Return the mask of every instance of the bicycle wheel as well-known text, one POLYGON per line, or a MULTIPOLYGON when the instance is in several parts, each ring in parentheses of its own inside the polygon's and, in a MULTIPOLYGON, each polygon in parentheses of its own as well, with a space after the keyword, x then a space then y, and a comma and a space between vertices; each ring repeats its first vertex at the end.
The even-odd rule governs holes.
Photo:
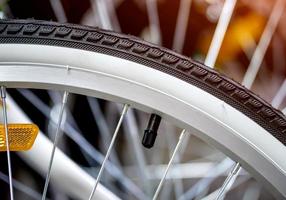
POLYGON ((181 127, 196 132, 198 137, 211 144, 241 164, 248 171, 268 188, 278 198, 283 199, 286 195, 286 162, 282 155, 286 153, 286 140, 285 133, 286 127, 285 116, 279 111, 273 108, 246 88, 216 72, 196 62, 169 50, 151 44, 134 37, 85 26, 30 20, 1 20, 0 25, 0 39, 1 45, 0 52, 0 78, 1 84, 9 88, 20 88, 53 89, 102 98, 112 101, 125 103, 135 108, 151 113, 155 113, 181 127))

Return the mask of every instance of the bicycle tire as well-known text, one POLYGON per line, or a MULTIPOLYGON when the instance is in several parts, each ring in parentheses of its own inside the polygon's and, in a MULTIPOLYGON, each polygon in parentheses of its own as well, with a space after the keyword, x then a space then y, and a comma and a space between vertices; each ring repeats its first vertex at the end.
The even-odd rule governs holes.
POLYGON ((53 22, 48 22, 29 20, 19 20, 15 21, 5 20, 0 21, 0 43, 18 43, 37 44, 61 46, 98 52, 126 59, 143 64, 158 70, 162 71, 194 85, 221 99, 239 110, 259 124, 272 134, 276 138, 286 146, 286 119, 283 114, 261 98, 237 82, 200 63, 165 48, 159 47, 138 38, 96 28, 71 24, 61 24, 53 22))

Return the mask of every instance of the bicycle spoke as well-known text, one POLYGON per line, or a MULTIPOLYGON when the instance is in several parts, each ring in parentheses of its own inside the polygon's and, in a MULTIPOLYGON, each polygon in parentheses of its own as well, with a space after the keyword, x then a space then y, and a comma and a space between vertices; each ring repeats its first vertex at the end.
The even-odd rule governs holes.
POLYGON ((97 13, 99 20, 101 24, 102 28, 110 30, 112 30, 112 22, 108 14, 108 11, 106 5, 105 0, 90 0, 92 9, 95 14, 97 13))
POLYGON ((67 15, 66 17, 65 11, 62 4, 60 0, 50 0, 50 4, 56 17, 57 21, 62 22, 66 22, 68 21, 67 19, 67 15))
POLYGON ((9 145, 10 145, 9 141, 8 126, 7 110, 6 105, 6 88, 3 86, 1 86, 1 92, 0 90, 3 109, 3 114, 4 124, 6 141, 6 149, 7 153, 8 169, 9 180, 10 198, 12 200, 14 200, 13 185, 12 177, 11 162, 10 153, 10 149, 9 145))
POLYGON ((121 32, 121 29, 118 17, 117 16, 115 5, 115 4, 114 0, 105 0, 104 2, 107 8, 109 16, 111 20, 112 24, 112 30, 116 31, 117 32, 121 32))
POLYGON ((50 175, 52 167, 54 157, 56 148, 58 142, 60 130, 61 130, 61 126, 64 110, 67 102, 68 96, 69 93, 65 91, 63 96, 61 109, 59 115, 58 121, 57 124, 56 132, 54 140, 53 147, 49 164, 48 171, 46 176, 44 189, 43 191, 42 200, 45 200, 47 192, 50 179, 50 175))
MULTIPOLYGON (((148 181, 149 177, 149 174, 146 168, 146 161, 143 150, 142 151, 139 135, 139 129, 135 118, 135 114, 133 109, 130 109, 128 113, 126 115, 126 119, 123 125, 124 132, 128 134, 126 134, 126 138, 128 141, 128 143, 133 150, 135 155, 137 164, 140 172, 140 179, 141 177, 143 183, 146 187, 146 191, 148 194, 151 193, 151 187, 148 181)), ((119 109, 118 105, 117 108, 119 109)))
POLYGON ((161 45, 162 40, 160 26, 157 4, 157 1, 155 0, 146 0, 147 13, 148 15, 150 25, 151 41, 151 42, 155 43, 159 45, 161 45))
POLYGON ((228 176, 224 182, 216 198, 216 200, 220 200, 226 193, 226 189, 231 187, 231 186, 235 180, 235 179, 237 175, 241 169, 241 167, 239 163, 236 163, 232 170, 230 172, 228 176))
POLYGON ((173 41, 173 45, 172 49, 178 51, 178 52, 182 52, 184 44, 187 27, 188 27, 189 15, 191 7, 192 0, 181 0, 179 9, 178 14, 175 30, 174 40, 173 41))
POLYGON ((103 171, 105 166, 105 164, 110 154, 115 141, 118 134, 118 132, 122 123, 124 117, 128 109, 129 105, 127 104, 125 104, 119 120, 116 128, 114 133, 110 144, 105 157, 102 164, 100 169, 94 186, 89 198, 89 200, 91 200, 93 196, 99 182, 103 171))
MULTIPOLYGON (((50 113, 50 115, 49 119, 46 120, 47 124, 47 126, 46 124, 47 129, 46 131, 49 138, 53 138, 55 137, 56 129, 56 123, 58 120, 57 121, 59 111, 60 111, 62 99, 62 96, 60 92, 51 91, 47 91, 47 92, 49 95, 53 104, 49 113, 50 113)), ((66 105, 65 110, 65 114, 64 114, 62 123, 66 123, 67 119, 70 115, 69 108, 67 107, 70 107, 66 105)), ((57 144, 57 147, 63 149, 61 150, 66 150, 66 147, 64 139, 66 138, 62 138, 60 143, 57 144)), ((69 102, 71 102, 71 97, 69 94, 69 102)))
POLYGON ((259 43, 256 48, 247 70, 243 79, 242 84, 243 85, 248 88, 251 88, 258 72, 267 49, 270 43, 272 37, 278 25, 278 23, 283 13, 283 12, 285 5, 285 1, 283 0, 277 0, 272 10, 272 12, 260 39, 259 43))
MULTIPOLYGON (((234 189, 235 189, 241 185, 245 183, 251 179, 251 176, 247 175, 245 176, 244 176, 238 179, 237 180, 233 185, 228 191, 230 191, 234 189)), ((216 190, 204 197, 199 200, 214 200, 218 194, 220 190, 221 189, 218 189, 216 190)))
MULTIPOLYGON (((110 140, 111 142, 111 135, 110 130, 108 126, 108 124, 102 112, 98 101, 96 98, 88 97, 87 96, 87 100, 93 116, 97 126, 98 126, 99 130, 100 137, 101 137, 103 142, 101 142, 102 146, 103 147, 101 147, 104 152, 108 150, 108 144, 110 140)), ((110 160, 115 163, 115 164, 121 168, 120 163, 118 158, 119 157, 114 154, 111 154, 110 156, 110 160)))
MULTIPOLYGON (((169 131, 166 135, 166 137, 168 145, 169 155, 169 159, 171 159, 172 155, 172 153, 171 148, 176 145, 175 144, 176 139, 174 134, 176 134, 175 130, 175 127, 171 125, 170 124, 168 128, 167 126, 167 130, 171 130, 173 131, 169 131)), ((183 192, 183 184, 182 179, 173 179, 172 183, 173 182, 175 194, 176 199, 180 198, 179 197, 183 192)), ((173 165, 179 163, 180 163, 180 158, 182 154, 184 146, 186 140, 186 136, 189 136, 191 134, 186 134, 188 135, 185 135, 184 140, 180 146, 180 151, 177 153, 176 154, 173 161, 173 165)), ((166 194, 166 198, 170 196, 171 189, 164 187, 168 189, 165 189, 163 190, 161 196, 163 196, 164 192, 163 194, 164 190, 166 194)), ((168 184, 171 186, 172 186, 172 184, 168 184)), ((172 172, 171 175, 173 175, 172 172)), ((173 167, 174 169, 174 166, 173 167)))
POLYGON ((273 107, 278 108, 281 104, 283 100, 286 95, 286 79, 285 79, 282 84, 272 101, 271 104, 273 107))
POLYGON ((221 47, 222 42, 231 18, 236 2, 236 0, 226 0, 223 7, 214 35, 204 63, 208 66, 212 68, 214 67, 219 51, 221 47))
MULTIPOLYGON (((34 190, 22 183, 14 179, 13 180, 13 187, 18 190, 24 193, 32 198, 37 200, 41 198, 41 194, 34 190)), ((9 184, 9 176, 8 176, 2 172, 0 170, 0 180, 1 180, 6 183, 9 184)), ((47 200, 49 200, 48 198, 47 200)))
MULTIPOLYGON (((87 100, 93 116, 95 122, 99 130, 100 137, 102 141, 100 144, 101 151, 103 152, 107 152, 108 148, 108 144, 110 140, 111 142, 111 134, 110 129, 104 115, 103 114, 98 101, 96 98, 88 97, 87 96, 87 100)), ((120 170, 122 170, 122 166, 119 160, 117 153, 113 149, 110 155, 110 161, 114 163, 120 170)), ((106 183, 106 179, 106 177, 102 177, 105 178, 101 181, 106 183)), ((86 156, 85 156, 87 160, 90 160, 91 159, 86 156)), ((92 162, 89 162, 91 167, 92 166, 93 166, 92 162)), ((95 171, 94 176, 96 176, 97 172, 96 173, 95 171)))
POLYGON ((170 159, 166 169, 162 178, 159 184, 153 197, 153 200, 156 200, 163 185, 170 167, 171 166, 176 154, 180 147, 180 145, 181 145, 186 132, 187 131, 183 130, 180 135, 179 140, 176 146, 172 156, 170 159))
MULTIPOLYGON (((56 128, 55 123, 57 120, 57 116, 59 112, 61 106, 62 96, 60 92, 50 91, 51 90, 47 91, 53 103, 50 114, 50 119, 52 120, 46 120, 47 124, 47 134, 49 138, 54 138, 55 136, 56 128)), ((53 185, 49 185, 49 189, 51 193, 51 198, 57 200, 67 200, 67 195, 60 190, 59 190, 57 186, 53 185)), ((57 148, 59 148, 63 151, 67 151, 67 144, 65 140, 67 138, 63 137, 59 143, 58 141, 57 148)), ((66 104, 65 110, 65 114, 64 114, 62 123, 64 124, 69 120, 66 118, 69 118, 70 114, 68 106, 66 104)), ((72 100, 70 95, 69 98, 69 102, 73 101, 72 100)))
MULTIPOLYGON (((47 134, 49 137, 50 138, 54 138, 55 136, 55 126, 57 119, 57 113, 59 112, 61 104, 62 98, 62 96, 60 92, 53 91, 49 90, 50 91, 47 91, 53 103, 50 113, 50 119, 52 120, 47 120, 47 134)), ((58 190, 57 186, 53 185, 52 186, 51 184, 50 189, 52 196, 50 197, 56 200, 67 200, 67 196, 60 190, 58 190)), ((71 106, 67 106, 66 104, 65 110, 65 114, 63 118, 63 122, 61 123, 65 123, 68 121, 72 121, 72 119, 70 119, 71 114, 69 108, 71 106)), ((67 149, 67 144, 65 140, 65 138, 64 136, 61 140, 61 142, 57 144, 57 147, 61 149, 62 151, 66 151, 67 149)), ((71 96, 69 96, 69 102, 72 102, 71 96)))
POLYGON ((216 178, 217 177, 224 173, 232 164, 233 163, 230 159, 226 158, 218 164, 208 172, 206 173, 205 178, 204 178, 200 180, 192 187, 186 192, 180 196, 179 200, 186 199, 192 199, 200 193, 213 182, 216 178))
MULTIPOLYGON (((89 156, 96 162, 98 163, 102 163, 104 159, 104 156, 93 147, 82 135, 82 133, 75 129, 70 123, 66 123, 64 128, 63 126, 61 131, 65 131, 66 135, 73 141, 77 144, 78 144, 82 151, 83 151, 89 156)), ((147 198, 145 194, 138 187, 134 184, 132 180, 125 176, 123 172, 114 164, 108 160, 107 159, 106 165, 106 169, 110 175, 114 177, 115 179, 119 181, 120 179, 120 182, 125 189, 130 191, 135 197, 142 200, 147 198)), ((51 109, 45 104, 33 93, 29 90, 18 90, 19 92, 37 108, 38 108, 41 113, 47 118, 51 117, 50 116, 49 114, 51 109)))
POLYGON ((283 110, 282 108, 282 112, 285 116, 286 114, 286 106, 283 110))

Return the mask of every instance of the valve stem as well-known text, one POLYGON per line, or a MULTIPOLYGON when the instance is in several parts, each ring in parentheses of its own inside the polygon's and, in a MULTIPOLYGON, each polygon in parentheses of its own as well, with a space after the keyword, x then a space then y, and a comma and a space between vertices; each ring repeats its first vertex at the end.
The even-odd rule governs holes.
POLYGON ((160 116, 155 114, 151 114, 148 124, 147 128, 144 132, 144 135, 142 139, 142 143, 144 147, 149 148, 153 147, 154 144, 157 136, 157 132, 161 121, 161 117, 160 116))

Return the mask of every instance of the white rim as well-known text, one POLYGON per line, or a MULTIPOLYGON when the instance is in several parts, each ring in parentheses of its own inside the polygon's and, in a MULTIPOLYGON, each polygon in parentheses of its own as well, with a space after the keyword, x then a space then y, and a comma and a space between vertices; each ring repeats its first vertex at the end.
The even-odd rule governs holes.
POLYGON ((198 88, 171 76, 161 72, 130 61, 97 53, 61 47, 41 46, 36 45, 2 44, 0 50, 0 80, 8 87, 36 88, 64 90, 114 101, 129 103, 134 107, 149 112, 155 112, 176 124, 189 130, 204 140, 209 142, 232 158, 241 163, 244 168, 261 181, 279 198, 286 197, 286 161, 282 155, 286 155, 286 149, 283 144, 273 137, 264 129, 246 116, 224 102, 198 88))

